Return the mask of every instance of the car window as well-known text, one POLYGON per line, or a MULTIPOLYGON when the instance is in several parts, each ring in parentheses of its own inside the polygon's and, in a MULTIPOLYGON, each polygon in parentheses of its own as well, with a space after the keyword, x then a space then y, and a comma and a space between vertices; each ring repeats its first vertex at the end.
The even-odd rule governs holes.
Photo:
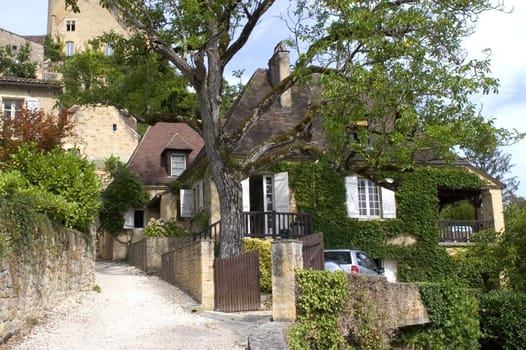
POLYGON ((377 269, 376 263, 367 255, 366 254, 361 252, 358 252, 356 253, 358 265, 365 267, 369 269, 374 270, 376 271, 377 269))
POLYGON ((351 257, 349 252, 341 251, 343 252, 325 252, 324 255, 326 261, 333 261, 338 263, 339 264, 351 264, 351 257))

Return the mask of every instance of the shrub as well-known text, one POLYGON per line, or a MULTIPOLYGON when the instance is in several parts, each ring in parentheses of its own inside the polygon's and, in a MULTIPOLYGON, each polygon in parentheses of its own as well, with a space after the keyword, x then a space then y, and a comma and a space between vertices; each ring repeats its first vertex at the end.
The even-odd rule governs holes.
POLYGON ((147 203, 149 196, 145 190, 142 182, 137 174, 125 166, 125 164, 114 157, 109 157, 105 163, 105 169, 110 174, 112 181, 101 194, 102 201, 102 205, 99 211, 100 224, 102 229, 109 233, 117 233, 121 231, 124 225, 124 213, 130 208, 142 208, 147 203))
POLYGON ((333 272, 309 270, 296 271, 296 280, 298 285, 297 298, 297 312, 298 322, 289 329, 289 345, 292 350, 309 349, 338 349, 345 343, 345 339, 339 332, 338 321, 345 304, 348 288, 347 275, 343 272, 333 272))
POLYGON ((259 250, 259 259, 260 281, 260 287, 261 291, 269 293, 272 292, 272 280, 271 282, 272 274, 271 249, 271 241, 267 240, 251 238, 244 238, 244 251, 247 252, 253 250, 259 250))
POLYGON ((501 349, 505 350, 524 349, 526 342, 526 294, 509 291, 492 291, 481 296, 480 303, 480 323, 483 336, 482 343, 484 349, 501 349))
POLYGON ((179 223, 173 218, 166 221, 161 220, 163 219, 157 219, 151 218, 144 230, 144 237, 164 237, 179 236, 183 236, 188 234, 187 230, 179 223))
POLYGON ((8 188, 11 193, 19 192, 33 196, 35 200, 34 206, 49 215, 52 220, 65 226, 87 232, 89 225, 94 222, 100 203, 99 197, 100 181, 95 172, 95 165, 82 158, 78 158, 74 154, 64 151, 57 147, 50 151, 41 151, 37 149, 35 144, 21 145, 17 154, 12 156, 12 161, 8 167, 8 172, 17 172, 22 180, 24 187, 17 187, 18 181, 8 180, 9 185, 3 188, 8 188))
POLYGON ((423 283, 418 285, 422 299, 427 310, 431 323, 427 325, 413 328, 409 330, 401 335, 402 343, 411 345, 411 349, 453 349, 477 349, 480 347, 478 342, 480 335, 477 300, 464 289, 452 283, 445 282, 443 283, 423 283))

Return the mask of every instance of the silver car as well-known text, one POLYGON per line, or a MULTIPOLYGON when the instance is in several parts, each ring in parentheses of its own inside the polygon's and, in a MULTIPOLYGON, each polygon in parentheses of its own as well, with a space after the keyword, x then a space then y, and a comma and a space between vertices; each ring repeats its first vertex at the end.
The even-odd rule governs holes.
POLYGON ((383 268, 378 267, 374 260, 366 253, 362 251, 353 249, 332 249, 330 250, 325 250, 324 253, 326 270, 330 270, 332 271, 336 270, 336 265, 338 266, 347 273, 365 275, 382 275, 384 272, 383 268))

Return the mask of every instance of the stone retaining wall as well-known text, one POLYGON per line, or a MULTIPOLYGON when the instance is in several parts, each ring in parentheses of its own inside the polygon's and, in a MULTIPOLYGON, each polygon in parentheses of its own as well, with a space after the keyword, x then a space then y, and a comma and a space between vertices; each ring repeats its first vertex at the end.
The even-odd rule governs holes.
POLYGON ((94 246, 89 245, 79 236, 71 232, 64 232, 59 239, 54 239, 51 245, 44 248, 34 248, 29 256, 18 256, 0 261, 0 344, 16 333, 25 326, 36 321, 70 293, 86 290, 91 290, 95 284, 95 271, 94 246))
POLYGON ((148 274, 155 273, 159 273, 161 270, 161 256, 168 252, 189 244, 192 240, 192 237, 148 237, 130 245, 128 249, 128 263, 137 267, 148 274))
POLYGON ((161 277, 168 282, 178 286, 201 304, 201 310, 214 310, 214 241, 210 240, 201 240, 187 245, 167 253, 162 256, 162 266, 161 277))

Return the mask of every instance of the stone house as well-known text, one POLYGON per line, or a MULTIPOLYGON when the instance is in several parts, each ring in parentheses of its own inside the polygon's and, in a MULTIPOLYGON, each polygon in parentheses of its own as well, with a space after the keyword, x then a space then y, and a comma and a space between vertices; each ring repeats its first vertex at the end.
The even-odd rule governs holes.
POLYGON ((128 116, 113 106, 96 105, 94 106, 74 106, 68 110, 68 118, 72 125, 71 135, 67 137, 63 140, 63 147, 68 150, 74 149, 82 156, 95 163, 98 171, 102 174, 105 160, 113 156, 126 164, 135 150, 139 142, 139 135, 137 131, 137 122, 135 118, 128 116))
MULTIPOLYGON (((143 238, 143 229, 151 219, 157 219, 168 220, 185 214, 180 214, 176 196, 171 191, 170 186, 179 176, 194 160, 203 147, 204 143, 199 133, 186 124, 182 123, 175 123, 159 122, 148 128, 131 157, 127 166, 138 174, 150 196, 150 200, 145 208, 130 208, 125 214, 125 221, 122 234, 116 241, 112 235, 106 234, 100 247, 100 253, 102 257, 110 259, 124 259, 126 255, 126 246, 120 242, 126 241, 135 242, 143 238)), ((189 207, 186 211, 192 210, 189 207)))
MULTIPOLYGON (((104 33, 108 33, 112 32, 121 35, 125 37, 129 37, 129 32, 119 20, 118 14, 110 11, 102 7, 98 1, 88 0, 79 0, 78 4, 80 11, 79 13, 74 13, 71 8, 65 8, 64 4, 64 0, 49 0, 48 5, 48 19, 47 34, 54 39, 58 37, 64 44, 64 52, 66 56, 70 56, 85 49, 88 45, 88 41, 104 33)), ((111 43, 104 43, 103 49, 106 55, 111 55, 113 51, 111 43)))
MULTIPOLYGON (((218 193, 210 174, 206 155, 203 151, 178 180, 184 185, 179 194, 180 209, 179 218, 188 223, 194 233, 205 227, 198 227, 196 216, 204 216, 210 226, 220 220, 218 193), (183 208, 194 208, 187 211, 183 208)), ((261 142, 272 135, 294 127, 308 111, 309 102, 316 93, 315 87, 295 86, 283 94, 240 141, 233 152, 241 156, 246 154, 261 142)), ((439 201, 444 204, 463 199, 469 199, 478 213, 475 222, 463 223, 449 223, 443 234, 446 241, 451 238, 448 234, 448 229, 452 226, 455 230, 460 226, 470 227, 468 234, 493 226, 497 232, 504 229, 502 201, 502 184, 465 163, 457 164, 477 174, 484 182, 483 188, 468 192, 440 189, 439 201), (483 225, 483 220, 492 222, 487 226, 483 225)), ((243 200, 243 209, 245 213, 264 212, 297 213, 295 194, 288 184, 288 174, 284 172, 275 173, 264 171, 242 180, 243 200)), ((386 220, 395 219, 397 215, 397 206, 395 193, 374 183, 369 179, 348 173, 343 179, 346 191, 346 205, 348 217, 360 220, 386 220)), ((269 62, 269 69, 257 69, 250 79, 245 89, 234 103, 226 119, 225 129, 227 133, 239 125, 245 117, 271 90, 278 83, 289 74, 289 52, 279 44, 269 62)), ((312 136, 308 144, 323 151, 324 139, 320 119, 315 117, 312 123, 312 136)), ((271 235, 271 230, 276 230, 265 215, 262 225, 266 235, 271 235)), ((316 160, 305 155, 296 155, 288 160, 307 161, 316 160)), ((384 266, 389 274, 396 275, 396 267, 387 262, 384 266)), ((469 242, 469 236, 459 234, 459 241, 469 242)), ((246 226, 249 231, 255 227, 252 222, 246 226)))
POLYGON ((30 56, 30 61, 36 65, 36 79, 42 79, 44 75, 44 45, 45 35, 26 36, 22 36, 0 28, 0 47, 9 47, 12 53, 15 54, 21 48, 28 45, 31 51, 30 56))
POLYGON ((0 77, 0 97, 1 107, 0 114, 5 115, 14 115, 16 111, 24 108, 38 110, 42 110, 48 113, 57 114, 58 110, 56 107, 56 96, 61 93, 62 89, 61 85, 55 82, 36 79, 9 77, 0 77))

